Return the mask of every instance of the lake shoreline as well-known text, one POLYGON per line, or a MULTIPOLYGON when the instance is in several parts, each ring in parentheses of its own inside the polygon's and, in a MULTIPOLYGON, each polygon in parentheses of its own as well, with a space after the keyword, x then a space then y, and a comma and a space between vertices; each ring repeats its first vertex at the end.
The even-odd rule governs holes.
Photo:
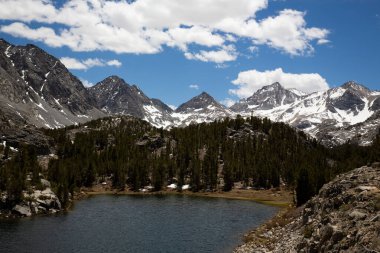
POLYGON ((99 187, 95 188, 83 188, 80 193, 76 196, 74 200, 80 200, 89 196, 104 195, 136 195, 140 196, 155 195, 182 195, 198 197, 220 198, 240 200, 245 200, 252 201, 267 205, 285 208, 292 206, 293 202, 293 192, 283 189, 279 190, 275 189, 263 190, 241 189, 233 189, 227 192, 222 191, 208 192, 194 192, 186 190, 181 192, 173 190, 166 190, 151 192, 136 192, 128 190, 121 191, 106 189, 99 189, 99 187))

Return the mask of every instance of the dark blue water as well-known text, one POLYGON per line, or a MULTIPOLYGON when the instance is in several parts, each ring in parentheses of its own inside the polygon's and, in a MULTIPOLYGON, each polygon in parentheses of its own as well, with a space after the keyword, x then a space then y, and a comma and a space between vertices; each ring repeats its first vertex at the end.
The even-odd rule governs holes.
POLYGON ((226 199, 194 197, 178 195, 166 196, 119 196, 104 195, 89 198, 76 203, 74 209, 66 214, 22 219, 8 221, 0 220, 0 252, 134 252, 229 252, 240 243, 244 233, 257 226, 275 214, 276 208, 249 201, 231 200, 226 199))

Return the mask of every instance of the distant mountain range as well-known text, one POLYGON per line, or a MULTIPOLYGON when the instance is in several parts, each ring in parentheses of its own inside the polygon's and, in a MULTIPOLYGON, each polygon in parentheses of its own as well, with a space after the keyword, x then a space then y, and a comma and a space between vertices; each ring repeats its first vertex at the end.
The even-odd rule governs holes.
POLYGON ((267 117, 274 121, 284 122, 306 132, 320 140, 327 145, 333 145, 343 143, 349 139, 364 145, 369 144, 380 126, 380 92, 372 91, 361 85, 352 81, 326 91, 307 94, 294 89, 286 89, 279 83, 273 83, 258 90, 251 97, 241 100, 229 108, 219 103, 211 96, 204 92, 184 103, 174 110, 158 99, 149 98, 137 86, 128 84, 122 79, 116 76, 111 76, 89 88, 84 87, 80 80, 71 74, 59 60, 33 45, 19 46, 14 46, 0 39, 0 124, 2 129, 16 126, 33 125, 40 127, 53 128, 82 123, 94 119, 111 115, 130 115, 146 120, 154 126, 166 128, 188 125, 194 123, 208 122, 227 117, 236 117, 236 115, 267 117))

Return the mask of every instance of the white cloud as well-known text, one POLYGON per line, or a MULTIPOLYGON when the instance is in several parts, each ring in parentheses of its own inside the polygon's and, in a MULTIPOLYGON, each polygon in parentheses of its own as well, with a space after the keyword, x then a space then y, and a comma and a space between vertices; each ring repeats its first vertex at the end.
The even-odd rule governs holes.
POLYGON ((106 65, 107 64, 109 66, 121 67, 122 65, 123 64, 119 61, 114 59, 114 60, 107 61, 106 65))
POLYGON ((104 61, 97 58, 88 58, 90 59, 83 60, 82 63, 88 68, 90 68, 100 66, 105 66, 105 65, 104 61))
POLYGON ((225 98, 225 99, 221 101, 219 102, 227 107, 230 107, 236 103, 236 101, 230 98, 225 98))
POLYGON ((199 85, 195 84, 192 84, 188 86, 190 87, 188 88, 192 89, 199 90, 199 85))
POLYGON ((95 67, 112 66, 119 67, 123 64, 120 61, 116 60, 112 60, 106 61, 102 59, 94 58, 90 58, 83 60, 79 60, 74 58, 68 57, 63 57, 59 60, 69 69, 86 70, 90 68, 95 67))
POLYGON ((0 31, 19 37, 40 41, 52 47, 59 47, 66 46, 75 51, 92 51, 99 50, 119 53, 152 54, 161 52, 165 46, 175 47, 184 52, 186 58, 200 61, 221 63, 235 60, 239 54, 226 49, 227 45, 234 46, 241 37, 252 41, 252 46, 264 45, 274 48, 291 55, 302 55, 314 52, 314 44, 323 44, 327 42, 328 30, 315 27, 308 27, 305 18, 306 13, 294 10, 286 9, 272 16, 257 20, 256 13, 268 7, 268 0, 194 0, 190 1, 174 0, 138 0, 130 2, 125 1, 85 0, 68 0, 60 7, 54 6, 54 1, 44 0, 0 0, 0 19, 15 22, 8 25, 1 26, 0 31), (197 50, 191 50, 189 45, 196 45, 197 50))
MULTIPOLYGON (((19 37, 26 38, 30 40, 39 41, 43 42, 48 45, 52 47, 61 47, 66 44, 64 42, 60 37, 61 36, 57 36, 54 30, 54 29, 47 27, 42 27, 34 29, 31 28, 24 24, 19 22, 15 22, 7 26, 1 26, 0 31, 6 33, 10 34, 15 37, 19 37)), ((1 3, 0 1, 0 5, 1 7, 1 3)), ((69 44, 65 45, 69 46, 69 44)), ((67 43, 69 43, 68 40, 67 43)))
POLYGON ((317 73, 304 73, 300 74, 286 73, 280 68, 273 70, 269 70, 261 72, 253 69, 253 70, 244 71, 239 73, 237 79, 231 82, 238 87, 229 91, 231 95, 232 94, 236 95, 240 98, 245 98, 250 96, 256 91, 266 85, 269 85, 275 82, 279 82, 282 86, 289 89, 294 88, 304 92, 309 93, 317 91, 325 90, 329 88, 327 81, 321 76, 317 73))
POLYGON ((319 39, 317 42, 318 45, 321 45, 330 43, 330 40, 324 39, 319 39))
POLYGON ((80 80, 85 87, 93 87, 91 86, 95 85, 87 80, 80 78, 80 80))
POLYGON ((198 53, 194 53, 186 52, 184 56, 188 59, 195 60, 199 60, 205 62, 214 62, 220 64, 225 62, 232 61, 236 60, 236 59, 238 55, 236 51, 234 46, 230 45, 229 46, 225 46, 221 49, 216 51, 214 50, 210 51, 206 51, 202 50, 198 53))
POLYGON ((70 69, 85 70, 89 68, 82 62, 74 58, 67 57, 63 57, 59 59, 66 67, 66 68, 70 69))

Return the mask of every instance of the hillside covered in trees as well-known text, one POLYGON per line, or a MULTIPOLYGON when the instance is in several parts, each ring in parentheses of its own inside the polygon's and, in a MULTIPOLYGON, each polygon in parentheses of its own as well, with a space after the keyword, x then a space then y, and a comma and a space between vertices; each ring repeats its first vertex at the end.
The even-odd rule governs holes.
MULTIPOLYGON (((100 119, 82 125, 53 130, 44 130, 45 134, 53 140, 53 147, 58 159, 50 159, 46 176, 62 203, 65 204, 79 187, 88 187, 108 179, 112 180, 112 187, 121 190, 128 189, 137 191, 149 185, 153 190, 158 191, 175 182, 179 192, 185 184, 190 186, 192 191, 231 190, 235 182, 240 182, 244 185, 260 189, 276 188, 282 185, 296 190, 297 204, 304 203, 337 174, 376 161, 380 161, 380 134, 370 147, 361 147, 349 143, 330 149, 323 146, 313 139, 308 138, 305 134, 283 123, 277 123, 255 117, 230 119, 194 125, 183 128, 174 128, 169 131, 155 128, 144 121, 125 116, 100 119)), ((26 188, 25 181, 26 175, 31 175, 35 182, 41 170, 36 163, 36 154, 31 147, 24 146, 19 150, 11 161, 5 162, 8 156, 3 149, 3 164, 0 169, 0 191, 8 191, 14 202, 20 198, 22 190, 26 188)))

